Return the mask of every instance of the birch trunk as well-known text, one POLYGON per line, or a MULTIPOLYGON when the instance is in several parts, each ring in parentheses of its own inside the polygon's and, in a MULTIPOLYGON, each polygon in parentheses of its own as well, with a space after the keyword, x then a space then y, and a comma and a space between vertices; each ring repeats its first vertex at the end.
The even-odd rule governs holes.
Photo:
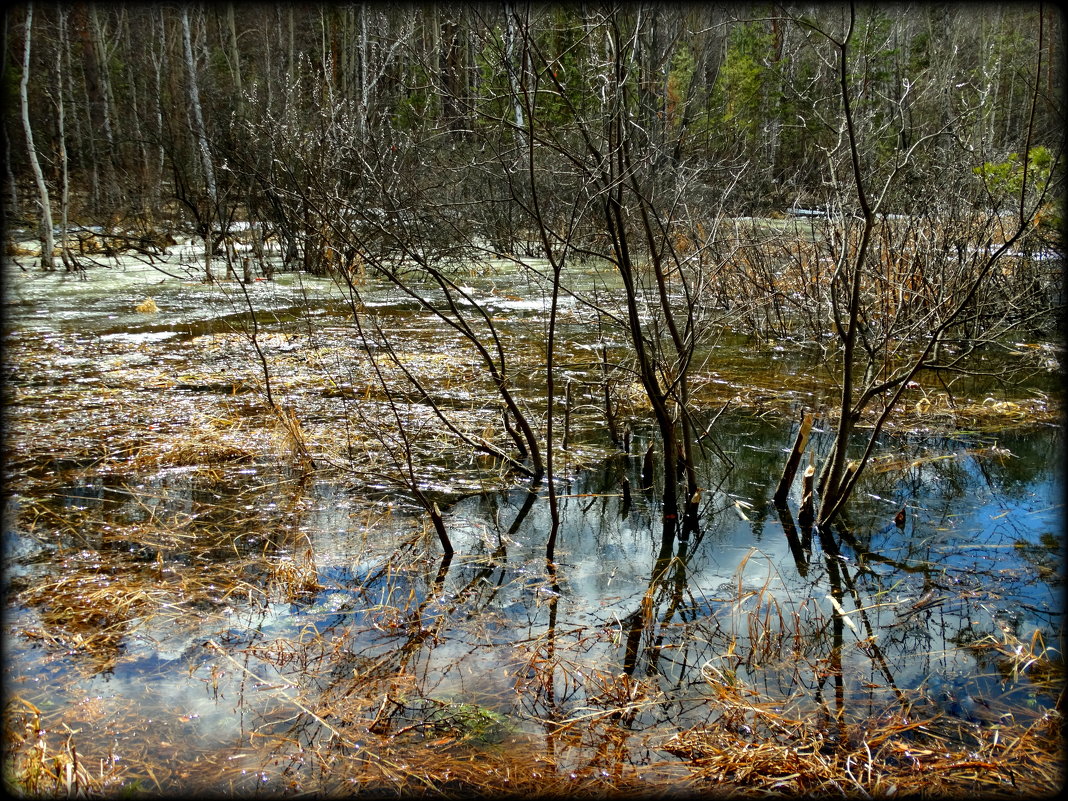
POLYGON ((153 78, 154 93, 153 100, 153 120, 157 142, 153 162, 153 169, 149 177, 147 195, 150 208, 156 209, 160 208, 161 188, 166 162, 166 150, 164 146, 165 137, 163 115, 163 77, 166 60, 166 28, 162 10, 156 8, 153 22, 158 31, 158 51, 151 51, 151 59, 154 71, 153 78))
POLYGON ((84 93, 84 101, 83 106, 87 123, 87 129, 82 140, 82 158, 87 160, 90 167, 90 205, 95 212, 106 204, 100 173, 102 160, 99 154, 100 150, 97 139, 97 132, 104 128, 100 113, 98 72, 89 28, 88 11, 85 3, 76 3, 72 10, 73 23, 79 41, 84 93))
POLYGON ((360 44, 359 49, 360 71, 360 89, 359 102, 358 129, 361 134, 365 132, 367 126, 369 110, 369 50, 367 17, 368 7, 363 5, 360 9, 360 44))
POLYGON ((514 12, 511 3, 505 3, 505 10, 506 23, 505 32, 505 56, 509 82, 513 100, 515 125, 518 132, 521 146, 525 149, 525 140, 524 136, 525 124, 520 95, 522 84, 520 80, 520 73, 521 65, 515 64, 515 25, 514 12))
POLYGON ((430 33, 429 49, 425 56, 425 62, 428 79, 431 83, 431 103, 428 107, 429 117, 437 122, 442 117, 444 105, 443 101, 444 87, 441 79, 440 68, 442 47, 441 40, 440 15, 436 4, 431 4, 425 20, 425 25, 430 33))
POLYGON ((104 135, 104 156, 103 160, 104 178, 104 200, 111 207, 107 210, 113 213, 122 195, 116 173, 116 161, 118 157, 114 119, 116 115, 109 69, 109 58, 104 42, 104 34, 100 21, 96 4, 90 4, 89 9, 89 17, 87 31, 89 44, 92 52, 88 57, 93 66, 96 83, 94 102, 97 104, 99 129, 104 135))
POLYGON ((288 5, 288 35, 287 58, 287 74, 290 84, 295 80, 296 76, 295 37, 295 23, 292 5, 288 5))
POLYGON ((214 221, 218 212, 218 198, 212 159, 206 135, 196 76, 187 8, 183 6, 181 14, 184 56, 187 75, 187 83, 194 130, 204 174, 209 206, 204 232, 206 277, 209 282, 213 279, 211 268, 214 221))
POLYGON ((55 269, 53 254, 54 245, 53 226, 48 189, 36 152, 29 115, 28 90, 32 35, 33 5, 31 1, 27 7, 22 74, 20 84, 20 107, 22 121, 27 142, 28 156, 38 190, 38 200, 41 210, 41 268, 50 271, 55 269))
POLYGON ((56 49, 57 115, 58 141, 61 183, 60 218, 60 235, 59 246, 61 259, 68 272, 76 267, 68 251, 67 241, 69 198, 69 181, 68 158, 66 142, 64 90, 62 55, 68 48, 66 22, 66 10, 61 7, 58 11, 58 15, 60 47, 56 49))
POLYGON ((244 98, 242 80, 240 55, 234 10, 234 3, 228 2, 226 8, 226 13, 229 36, 229 44, 231 52, 231 72, 234 82, 235 111, 239 118, 243 116, 244 98))

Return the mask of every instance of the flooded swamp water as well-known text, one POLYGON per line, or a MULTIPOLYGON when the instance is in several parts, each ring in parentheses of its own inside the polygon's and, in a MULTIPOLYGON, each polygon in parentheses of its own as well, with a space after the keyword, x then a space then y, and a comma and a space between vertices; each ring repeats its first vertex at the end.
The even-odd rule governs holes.
MULTIPOLYGON (((489 794, 728 788, 777 793, 877 791, 921 781, 928 790, 1048 791, 1061 783, 1058 699, 1062 691, 1063 434, 1049 376, 1013 393, 980 387, 951 401, 931 388, 906 407, 841 523, 825 533, 796 525, 797 490, 783 511, 771 501, 803 409, 820 410, 826 390, 817 355, 798 342, 756 346, 725 337, 710 348, 699 381, 708 397, 700 532, 664 553, 656 493, 622 493, 624 475, 637 488, 642 461, 606 444, 596 405, 596 330, 560 358, 577 387, 571 446, 557 462, 562 526, 552 567, 543 559, 550 522, 545 486, 516 485, 489 457, 472 457, 441 431, 416 398, 387 394, 368 377, 373 367, 416 370, 450 405, 464 431, 494 437, 500 409, 477 396, 482 379, 475 357, 411 302, 368 280, 361 288, 360 309, 407 347, 394 362, 375 361, 355 332, 346 299, 329 280, 289 274, 250 286, 200 283, 121 262, 88 277, 30 274, 8 267, 5 301, 4 723, 9 747, 73 756, 85 783, 130 792, 489 794), (398 488, 401 444, 420 459, 422 485, 438 499, 457 555, 445 561, 423 517, 398 488), (402 444, 380 421, 400 408, 410 436, 402 444), (261 352, 275 393, 285 414, 266 410, 261 352)), ((542 305, 512 279, 470 278, 510 345, 535 407, 542 305)), ((585 331, 581 307, 564 306, 564 324, 585 331)), ((813 448, 826 447, 831 428, 817 415, 813 448)), ((650 433, 636 424, 632 453, 643 453, 650 433)))

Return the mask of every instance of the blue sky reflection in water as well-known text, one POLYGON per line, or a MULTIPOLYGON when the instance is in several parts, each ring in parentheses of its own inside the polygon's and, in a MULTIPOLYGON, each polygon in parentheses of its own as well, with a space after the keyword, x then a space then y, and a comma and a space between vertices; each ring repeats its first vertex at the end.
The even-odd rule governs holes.
MULTIPOLYGON (((716 433, 736 462, 734 469, 712 468, 715 491, 705 491, 703 530, 689 547, 684 566, 669 565, 664 579, 655 586, 656 613, 662 616, 644 667, 679 689, 697 679, 703 662, 722 658, 722 646, 745 635, 749 612, 763 604, 776 606, 773 614, 831 616, 827 559, 838 560, 852 585, 842 605, 858 629, 847 632, 851 684, 868 682, 877 665, 859 646, 870 635, 883 650, 899 687, 914 688, 929 680, 977 681, 975 659, 955 644, 995 635, 1009 622, 1014 635, 1026 640, 1037 627, 1051 644, 1060 627, 1061 489, 1059 430, 1002 437, 998 444, 985 440, 926 443, 949 457, 928 461, 914 454, 903 469, 873 475, 843 530, 830 533, 841 553, 828 555, 817 535, 799 563, 794 557, 770 500, 776 476, 757 460, 745 462, 746 450, 779 456, 788 439, 772 425, 742 417, 726 422, 716 433), (892 521, 901 508, 907 509, 903 528, 892 521), (681 573, 685 576, 673 606, 671 597, 681 573)), ((626 629, 649 587, 659 549, 655 507, 639 495, 628 517, 621 517, 612 479, 595 474, 570 486, 564 509, 557 626, 626 629)), ((495 530, 507 525, 508 516, 484 499, 469 499, 453 510, 452 521, 468 521, 468 530, 488 552, 495 546, 495 530)), ((515 548, 533 563, 539 551, 536 532, 548 530, 547 511, 538 506, 530 515, 515 548)), ((624 668, 623 647, 604 647, 594 663, 624 668)), ((767 664, 749 673, 758 682, 783 667, 767 664)), ((516 507, 515 493, 506 509, 516 507)))
MULTIPOLYGON (((442 591, 422 612, 429 619, 442 615, 436 643, 419 654, 425 694, 463 697, 506 708, 519 663, 515 643, 543 637, 552 612, 559 637, 583 640, 582 654, 573 654, 578 670, 631 671, 653 681, 674 700, 659 713, 681 725, 681 703, 696 720, 706 715, 701 668, 706 662, 727 666, 723 654, 733 639, 742 654, 751 614, 811 617, 813 668, 827 656, 824 627, 832 612, 827 560, 835 560, 850 579, 842 606, 857 628, 846 627, 845 678, 853 703, 884 704, 870 685, 885 687, 888 678, 862 645, 873 635, 896 684, 905 690, 931 683, 993 694, 998 677, 964 645, 1008 630, 1025 642, 1037 627, 1051 644, 1060 625, 1061 494, 1060 433, 1051 431, 1001 436, 997 443, 981 441, 935 442, 938 451, 954 455, 874 475, 852 513, 851 528, 831 533, 842 552, 828 555, 817 535, 799 562, 789 547, 770 500, 774 476, 738 457, 734 467, 709 470, 719 487, 704 494, 704 525, 681 559, 666 564, 663 579, 651 582, 659 549, 656 502, 637 492, 626 517, 614 487, 621 462, 566 485, 556 583, 547 580, 541 556, 548 515, 544 499, 535 500, 518 529, 508 532, 527 492, 463 499, 446 516, 459 554, 447 574, 442 591), (633 642, 635 617, 644 612, 657 618, 633 642), (893 516, 903 506, 907 511, 905 527, 894 526, 893 516)), ((279 639, 344 638, 353 659, 364 662, 389 653, 396 647, 380 615, 397 593, 412 593, 414 606, 426 601, 429 575, 389 574, 373 551, 352 552, 360 538, 345 529, 346 517, 331 508, 337 491, 326 486, 304 519, 323 588, 317 595, 290 604, 242 605, 237 598, 220 599, 198 628, 133 623, 114 669, 80 681, 81 690, 144 705, 154 696, 162 708, 198 715, 200 737, 214 718, 221 737, 234 724, 232 688, 223 702, 204 690, 211 680, 190 666, 212 662, 205 641, 233 653, 279 639)), ((727 454, 780 453, 788 434, 760 420, 736 416, 724 422, 717 437, 727 454)), ((733 666, 749 680, 802 706, 815 704, 798 666, 770 663, 733 666)), ((254 659, 245 664, 256 677, 284 685, 295 677, 254 659)), ((21 673, 38 659, 14 641, 10 671, 21 673)), ((32 626, 32 612, 16 610, 8 625, 32 626)), ((62 663, 46 659, 56 680, 62 663)), ((502 708, 520 718, 528 710, 502 708)), ((242 714, 256 714, 242 702, 242 714)))
MULTIPOLYGON (((549 525, 544 485, 533 499, 525 489, 467 497, 443 510, 457 554, 440 580, 435 542, 412 538, 417 526, 398 505, 389 513, 359 505, 343 481, 294 485, 256 464, 205 475, 181 466, 134 477, 113 474, 55 487, 49 497, 14 499, 9 515, 32 502, 76 521, 82 544, 49 545, 6 524, 5 580, 26 602, 7 609, 5 687, 77 729, 86 751, 211 771, 213 764, 276 776, 286 768, 264 763, 264 737, 309 745, 330 737, 339 709, 359 721, 392 711, 384 699, 477 705, 512 722, 514 742, 543 748, 546 720, 601 715, 621 700, 607 691, 626 687, 634 702, 627 725, 634 749, 651 749, 667 735, 717 716, 707 679, 728 680, 781 703, 784 713, 864 721, 896 709, 902 696, 966 725, 991 725, 990 715, 1045 707, 1055 699, 1033 689, 993 645, 1030 644, 1037 629, 1046 644, 1058 648, 1062 626, 1063 434, 1058 426, 947 438, 903 433, 889 434, 840 526, 790 543, 771 497, 794 433, 789 421, 729 412, 715 426, 702 468, 702 525, 690 543, 661 562, 658 498, 635 490, 626 510, 619 492, 623 474, 637 488, 640 458, 616 456, 560 485, 563 517, 554 576, 542 559, 549 525), (58 641, 48 636, 63 624, 61 600, 24 593, 66 571, 94 589, 126 588, 131 611, 58 641), (164 566, 156 566, 154 549, 122 539, 131 526, 167 521, 164 566), (183 597, 172 572, 193 566, 204 582, 183 597), (79 651, 77 636, 107 640, 107 648, 79 651), (266 554, 277 573, 244 564, 266 554), (290 592, 273 591, 271 581, 285 574, 290 592)), ((82 331, 75 296, 84 289, 96 310, 87 326, 104 337, 143 335, 144 351, 123 358, 151 360, 154 347, 179 357, 167 327, 191 338, 234 310, 212 289, 210 304, 153 292, 183 319, 155 325, 121 315, 149 284, 109 297, 92 280, 60 297, 71 302, 64 315, 47 316, 48 293, 30 285, 16 320, 21 330, 82 331)), ((305 290, 283 282, 256 290, 277 298, 279 312, 305 304, 305 290)), ((102 365, 88 357, 63 369, 92 376, 102 365)), ((795 488, 784 525, 793 526, 798 501, 795 488)), ((827 447, 819 420, 812 447, 827 447)), ((416 723, 400 716, 393 730, 416 723)))

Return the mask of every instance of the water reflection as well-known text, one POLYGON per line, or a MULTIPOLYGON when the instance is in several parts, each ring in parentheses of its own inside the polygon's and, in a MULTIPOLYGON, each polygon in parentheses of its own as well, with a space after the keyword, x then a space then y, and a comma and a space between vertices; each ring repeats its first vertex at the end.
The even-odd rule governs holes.
MULTIPOLYGON (((550 522, 543 483, 465 497, 444 509, 456 556, 439 562, 422 523, 394 503, 364 501, 342 483, 297 477, 266 461, 236 459, 208 472, 191 465, 90 477, 70 471, 93 461, 56 457, 39 469, 45 495, 10 499, 4 538, 7 596, 5 686, 80 731, 82 753, 90 759, 120 757, 162 788, 249 789, 271 781, 311 781, 328 770, 301 755, 319 745, 333 756, 374 761, 377 745, 455 748, 481 754, 491 743, 548 755, 561 770, 609 770, 664 760, 658 744, 680 730, 718 720, 747 738, 769 722, 730 700, 759 692, 796 717, 811 717, 830 740, 850 737, 850 724, 922 707, 971 727, 1036 717, 1056 699, 997 645, 1059 641, 1062 624, 1062 432, 1056 428, 948 438, 911 434, 889 435, 842 522, 827 531, 800 522, 796 487, 783 506, 771 499, 794 433, 776 417, 727 413, 703 439, 698 517, 688 539, 665 543, 657 491, 643 491, 641 457, 617 453, 591 469, 577 470, 558 486, 563 521, 552 565, 543 560, 550 522)), ((103 296, 85 331, 129 330, 129 320, 109 318, 127 301, 103 296)), ((53 330, 75 325, 73 293, 69 313, 19 319, 25 329, 53 330)), ((279 280, 273 313, 283 315, 307 289, 279 280)), ((161 308, 203 313, 204 299, 183 299, 182 291, 157 297, 161 308)), ((650 443, 646 432, 634 431, 629 451, 641 455, 650 443)), ((373 297, 383 315, 409 312, 384 297, 373 297)), ((226 314, 205 313, 185 325, 213 325, 226 314)), ((144 341, 170 356, 171 338, 144 341)), ((81 377, 104 373, 88 356, 81 377)), ((817 422, 812 448, 827 447, 817 422)))
MULTIPOLYGON (((47 507, 84 522, 55 542, 69 571, 80 572, 79 594, 34 593, 27 573, 8 576, 20 604, 9 614, 10 652, 6 676, 18 685, 31 681, 58 704, 89 696, 106 702, 101 737, 124 715, 166 719, 166 737, 194 753, 235 746, 252 732, 310 743, 334 740, 355 749, 361 725, 384 736, 413 731, 420 711, 462 701, 503 716, 513 741, 532 737, 567 763, 595 746, 566 740, 566 721, 600 719, 632 731, 679 730, 719 715, 708 703, 708 676, 746 686, 823 717, 828 732, 843 733, 848 722, 925 700, 964 721, 981 723, 1012 712, 1011 702, 1049 705, 1054 699, 1025 689, 997 653, 972 647, 984 637, 1042 635, 1054 643, 1059 631, 1060 508, 1060 432, 1002 434, 997 442, 906 439, 886 443, 902 464, 870 474, 847 522, 827 532, 798 525, 793 501, 777 510, 771 499, 789 433, 763 420, 727 415, 717 429, 718 444, 734 463, 712 458, 703 465, 700 530, 666 554, 658 531, 656 494, 633 493, 627 509, 621 486, 639 484, 640 460, 619 455, 559 487, 563 521, 555 565, 543 562, 549 512, 539 485, 462 499, 445 514, 458 557, 429 566, 422 557, 397 557, 397 534, 385 537, 379 524, 360 527, 332 484, 251 486, 173 473, 135 487, 108 479, 58 488, 47 507), (104 607, 70 625, 71 603, 92 604, 89 586, 121 588, 104 607), (279 560, 306 574, 301 591, 280 592, 279 560), (203 583, 168 586, 165 573, 199 564, 203 583), (129 538, 130 527, 155 524, 162 533, 154 547, 129 538), (69 637, 58 652, 31 634, 58 631, 69 637), (93 555, 111 549, 125 552, 120 562, 93 555), (79 656, 78 642, 91 642, 89 664, 79 656), (893 521, 900 508, 908 510, 903 526, 893 521)), ((14 564, 43 583, 55 569, 15 552, 14 564)))

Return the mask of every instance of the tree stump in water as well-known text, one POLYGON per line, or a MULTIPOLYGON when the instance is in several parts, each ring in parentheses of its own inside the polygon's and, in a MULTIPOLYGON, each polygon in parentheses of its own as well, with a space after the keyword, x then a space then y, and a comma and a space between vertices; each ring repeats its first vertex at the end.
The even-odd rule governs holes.
POLYGON ((786 464, 779 483, 773 498, 776 505, 784 504, 798 467, 807 444, 813 421, 813 416, 810 412, 805 414, 791 452, 786 464))
POLYGON ((641 474, 642 490, 653 489, 654 482, 653 478, 654 472, 654 445, 650 444, 643 459, 643 464, 641 474))
POLYGON ((809 464, 804 473, 802 479, 802 492, 801 507, 799 511, 798 518, 799 525, 803 527, 807 527, 811 526, 814 519, 814 483, 815 467, 809 464))

